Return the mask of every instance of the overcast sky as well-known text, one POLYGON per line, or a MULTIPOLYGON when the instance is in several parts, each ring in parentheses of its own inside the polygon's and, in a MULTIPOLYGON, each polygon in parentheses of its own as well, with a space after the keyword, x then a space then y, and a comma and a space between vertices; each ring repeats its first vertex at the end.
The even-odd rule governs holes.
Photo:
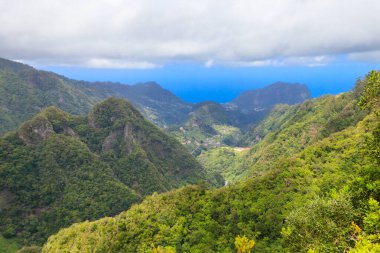
POLYGON ((315 97, 327 93, 335 94, 351 89, 357 78, 363 77, 370 69, 380 69, 380 0, 374 0, 94 0, 0 0, 0 57, 22 61, 41 69, 49 70, 77 79, 133 83, 154 80, 188 101, 198 101, 209 99, 226 102, 244 90, 264 86, 276 81, 298 82, 307 84, 315 97))
POLYGON ((37 62, 43 65, 68 65, 107 68, 153 68, 176 62, 197 62, 209 68, 215 65, 236 66, 272 66, 293 65, 318 66, 335 62, 338 56, 346 56, 347 60, 375 62, 380 60, 380 1, 375 0, 140 0, 0 0, 0 55, 7 58, 37 62))

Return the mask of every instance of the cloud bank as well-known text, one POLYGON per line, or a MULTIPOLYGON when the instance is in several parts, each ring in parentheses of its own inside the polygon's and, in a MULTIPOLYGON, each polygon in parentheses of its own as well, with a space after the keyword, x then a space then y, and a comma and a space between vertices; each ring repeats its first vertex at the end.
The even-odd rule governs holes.
POLYGON ((297 65, 318 66, 330 63, 335 57, 344 55, 351 60, 380 62, 380 2, 376 0, 191 0, 62 0, 58 1, 44 0, 0 0, 0 57, 23 60, 45 65, 61 65, 106 68, 153 68, 175 62, 198 62, 207 67, 218 65, 245 66, 268 66, 297 65))

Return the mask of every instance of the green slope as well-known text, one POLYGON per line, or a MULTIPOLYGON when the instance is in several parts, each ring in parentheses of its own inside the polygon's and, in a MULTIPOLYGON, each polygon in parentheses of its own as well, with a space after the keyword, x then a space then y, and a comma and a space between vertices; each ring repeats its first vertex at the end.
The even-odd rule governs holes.
POLYGON ((205 179, 205 174, 203 169, 178 141, 168 136, 151 123, 145 120, 142 115, 125 100, 110 98, 94 107, 88 117, 73 116, 53 107, 49 107, 21 126, 16 132, 12 132, 0 139, 0 232, 7 238, 17 237, 25 244, 40 244, 52 233, 75 222, 94 219, 115 214, 127 209, 144 196, 156 192, 161 192, 205 179))
POLYGON ((155 246, 171 246, 178 252, 235 252, 234 242, 237 235, 244 235, 256 241, 254 252, 376 252, 379 248, 380 209, 379 136, 380 121, 377 113, 359 112, 356 106, 357 98, 355 92, 336 97, 327 97, 307 102, 298 106, 289 108, 291 117, 279 119, 282 123, 274 126, 274 130, 267 133, 264 138, 253 151, 260 151, 261 155, 256 160, 253 152, 249 154, 251 165, 250 178, 229 186, 214 190, 208 190, 201 186, 191 186, 167 193, 146 198, 143 202, 113 218, 107 218, 92 222, 78 223, 51 236, 43 248, 43 252, 151 252, 155 246))
POLYGON ((244 136, 246 146, 252 145, 250 150, 236 156, 235 155, 225 156, 222 149, 218 149, 207 151, 201 154, 198 159, 206 169, 220 173, 230 181, 240 180, 254 175, 258 175, 266 171, 272 167, 274 162, 281 158, 288 157, 301 151, 306 147, 333 134, 356 124, 369 112, 362 110, 357 106, 358 100, 358 91, 353 91, 334 96, 327 96, 307 101, 301 104, 291 106, 287 105, 279 105, 261 122, 254 128, 244 136), (226 171, 223 164, 227 163, 232 165, 226 171))
MULTIPOLYGON (((234 123, 234 114, 228 111, 221 105, 217 103, 209 101, 200 103, 194 106, 185 123, 179 127, 172 127, 167 130, 174 136, 192 152, 192 154, 196 156, 202 152, 202 150, 206 150, 221 146, 232 145, 238 140, 241 135, 241 131, 234 123)), ((236 115, 239 112, 235 112, 236 115)))
MULTIPOLYGON (((261 176, 236 185, 216 190, 208 191, 201 187, 189 187, 162 195, 155 195, 146 199, 142 204, 134 206, 128 211, 113 218, 108 218, 93 222, 76 224, 69 228, 61 230, 57 235, 51 237, 45 246, 43 252, 61 252, 68 249, 72 252, 148 252, 153 245, 170 246, 176 248, 177 252, 234 252, 234 238, 238 235, 245 235, 256 240, 255 252, 281 252, 287 245, 281 242, 281 230, 284 225, 284 221, 292 211, 302 207, 317 197, 329 196, 333 192, 338 192, 348 186, 360 173, 363 168, 374 166, 374 162, 369 158, 364 160, 360 153, 356 152, 358 144, 365 142, 365 132, 373 128, 374 120, 371 116, 356 127, 352 127, 334 135, 309 147, 299 154, 277 162, 271 171, 261 176)), ((351 213, 345 220, 344 228, 349 227, 353 218, 351 213)), ((332 240, 336 239, 332 234, 332 240)))
POLYGON ((246 136, 242 136, 251 126, 259 124, 272 110, 276 105, 283 104, 295 104, 300 103, 310 98, 310 93, 305 85, 281 83, 275 83, 264 88, 244 92, 235 99, 230 102, 225 104, 221 104, 211 101, 205 101, 194 105, 185 122, 178 127, 173 125, 169 130, 178 139, 192 151, 194 155, 198 155, 203 151, 212 149, 216 147, 231 146, 238 146, 246 143, 251 139, 246 136))

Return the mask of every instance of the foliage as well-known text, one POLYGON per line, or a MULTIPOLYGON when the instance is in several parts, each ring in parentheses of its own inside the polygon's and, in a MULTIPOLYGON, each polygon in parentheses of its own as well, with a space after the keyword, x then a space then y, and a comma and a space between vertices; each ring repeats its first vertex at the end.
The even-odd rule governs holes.
POLYGON ((245 155, 249 149, 238 148, 228 147, 219 147, 202 152, 196 159, 200 162, 210 175, 216 175, 220 174, 223 178, 224 181, 229 183, 237 181, 245 176, 246 172, 245 166, 241 165, 245 163, 245 155))
MULTIPOLYGON (((266 120, 273 121, 273 130, 263 137, 259 136, 263 140, 252 147, 246 158, 254 169, 250 169, 249 174, 252 175, 259 174, 273 167, 273 161, 283 158, 291 156, 301 151, 306 147, 335 133, 343 130, 351 126, 355 126, 368 112, 362 111, 357 105, 357 100, 355 100, 352 92, 333 96, 326 96, 297 105, 291 107, 286 111, 282 117, 278 118, 271 116, 266 120)), ((268 124, 266 121, 262 124, 268 124)))
POLYGON ((230 102, 225 104, 220 104, 210 101, 202 102, 193 106, 192 110, 186 121, 178 127, 173 127, 168 130, 172 133, 196 155, 199 155, 203 151, 222 146, 245 146, 251 143, 247 140, 251 136, 241 136, 253 124, 259 124, 272 110, 274 106, 281 103, 286 104, 294 104, 302 102, 311 97, 306 86, 297 84, 275 83, 264 88, 245 92, 230 102))
POLYGON ((378 71, 370 71, 368 75, 366 77, 364 81, 364 87, 361 98, 360 97, 359 105, 364 108, 378 108, 379 110, 380 104, 380 72, 378 71))
POLYGON ((194 106, 186 121, 179 127, 172 127, 167 130, 192 151, 193 155, 197 156, 204 150, 208 150, 216 147, 225 146, 232 146, 237 143, 241 135, 241 131, 234 122, 235 122, 234 117, 236 117, 237 112, 231 112, 227 110, 220 104, 213 102, 203 102, 194 106))
POLYGON ((157 247, 153 247, 152 252, 153 253, 175 253, 175 249, 172 247, 163 247, 159 246, 156 248, 157 247))
POLYGON ((379 234, 376 234, 372 235, 360 235, 356 244, 354 248, 352 248, 347 252, 352 253, 364 253, 362 252, 369 253, 375 253, 380 252, 380 236, 379 234))
POLYGON ((360 110, 357 106, 357 95, 353 92, 336 96, 328 96, 284 109, 280 118, 269 117, 265 124, 272 120, 273 128, 244 156, 246 165, 251 173, 247 179, 219 189, 208 190, 201 186, 189 186, 182 189, 148 197, 141 203, 113 218, 102 219, 94 222, 78 223, 50 237, 42 252, 58 252, 70 245, 71 249, 82 250, 96 249, 111 252, 145 252, 151 250, 151 244, 174 247, 177 252, 235 252, 235 238, 239 235, 244 235, 248 238, 255 238, 255 251, 261 252, 338 252, 372 247, 377 248, 377 218, 376 202, 367 200, 371 197, 378 202, 378 167, 376 159, 369 150, 368 140, 372 139, 380 122, 376 114, 360 110), (113 240, 106 240, 112 236, 113 240))
POLYGON ((38 246, 33 245, 31 246, 27 246, 22 248, 15 253, 40 253, 42 249, 42 248, 38 246))
POLYGON ((0 139, 0 209, 0 232, 7 238, 19 237, 23 244, 42 244, 48 236, 62 228, 84 220, 92 220, 106 216, 114 215, 129 208, 132 204, 140 201, 142 197, 157 192, 161 192, 190 183, 194 184, 200 180, 205 180, 205 174, 202 168, 181 144, 144 119, 140 113, 127 102, 120 99, 111 98, 94 107, 88 118, 71 115, 51 106, 40 113, 30 121, 24 123, 17 132, 10 133, 0 139))
POLYGON ((350 223, 353 218, 353 209, 347 196, 339 196, 339 199, 316 199, 309 204, 294 211, 287 217, 287 226, 283 228, 282 235, 284 236, 285 242, 291 252, 301 252, 307 249, 315 250, 317 252, 344 252, 350 247, 353 242, 350 242, 351 232, 351 228, 350 223))
MULTIPOLYGON (((290 157, 302 151, 306 147, 326 138, 335 133, 355 125, 367 115, 368 111, 360 109, 357 105, 357 98, 355 92, 349 92, 335 96, 326 96, 316 99, 307 101, 301 104, 292 106, 286 105, 279 105, 261 122, 255 127, 244 137, 246 140, 245 146, 250 143, 252 146, 248 151, 240 152, 232 152, 232 149, 222 148, 214 149, 201 154, 198 159, 208 171, 220 173, 228 181, 240 181, 246 178, 263 174, 272 169, 276 161, 290 157)), ((367 138, 373 138, 371 135, 367 138)))
POLYGON ((245 236, 240 236, 238 235, 235 239, 235 246, 238 253, 250 253, 255 244, 254 240, 250 240, 245 236))
MULTIPOLYGON (((366 130, 373 128, 376 118, 369 116, 355 127, 350 127, 306 148, 300 153, 286 159, 282 159, 274 163, 273 169, 265 174, 234 185, 214 190, 206 190, 199 186, 188 187, 161 195, 156 195, 147 198, 140 204, 114 218, 88 223, 77 224, 67 229, 61 230, 57 235, 50 237, 48 242, 44 247, 44 252, 54 252, 69 245, 83 249, 100 247, 107 251, 142 252, 151 249, 151 244, 174 247, 177 252, 234 252, 234 237, 244 234, 249 238, 255 238, 256 244, 254 249, 258 252, 283 252, 285 247, 290 247, 286 240, 282 243, 281 233, 283 222, 293 211, 304 207, 305 203, 313 203, 316 197, 331 196, 333 187, 338 191, 343 190, 354 180, 362 167, 373 166, 373 160, 368 157, 364 159, 358 149, 365 141, 366 130), (104 240, 110 236, 109 232, 115 235, 111 241, 104 240), (79 238, 92 238, 85 243, 79 238)), ((321 203, 320 219, 328 221, 328 229, 332 234, 326 240, 321 238, 321 243, 329 243, 331 238, 339 238, 340 229, 346 220, 348 230, 353 217, 350 211, 350 203, 340 201, 332 210, 330 216, 324 217, 323 210, 330 210, 328 204, 321 203), (341 216, 345 213, 349 213, 346 218, 341 216)), ((306 223, 307 227, 314 228, 311 224, 306 223)), ((295 213, 302 214, 301 210, 295 213)), ((336 247, 345 247, 340 244, 336 247)))
POLYGON ((5 253, 12 253, 16 252, 19 247, 19 246, 18 242, 14 239, 7 239, 1 236, 0 237, 0 252, 5 253))
POLYGON ((368 202, 369 209, 365 216, 363 220, 364 228, 366 232, 374 234, 380 232, 380 207, 379 202, 372 198, 370 198, 368 202))

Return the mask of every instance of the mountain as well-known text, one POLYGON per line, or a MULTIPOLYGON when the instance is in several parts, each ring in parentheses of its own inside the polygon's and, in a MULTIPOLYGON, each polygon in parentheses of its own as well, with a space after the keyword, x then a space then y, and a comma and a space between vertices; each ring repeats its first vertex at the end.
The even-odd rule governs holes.
POLYGON ((357 105, 357 93, 353 92, 347 92, 336 96, 328 95, 312 100, 308 100, 303 103, 294 105, 277 105, 270 114, 242 137, 244 146, 249 146, 251 149, 231 149, 219 148, 206 151, 201 154, 198 158, 202 165, 210 171, 221 174, 227 181, 231 182, 255 175, 259 175, 265 172, 273 166, 273 163, 282 158, 291 156, 301 151, 307 146, 326 138, 332 134, 355 125, 364 118, 367 114, 366 110, 361 110, 357 105))
POLYGON ((85 84, 86 88, 95 90, 94 96, 100 96, 100 94, 107 94, 107 96, 112 96, 127 99, 133 103, 138 108, 142 114, 157 125, 165 127, 169 125, 177 124, 182 122, 190 111, 192 106, 188 103, 185 103, 168 90, 162 88, 161 86, 154 82, 140 83, 134 85, 130 85, 111 83, 99 83, 101 82, 90 83, 86 82, 85 84))
MULTIPOLYGON (((372 92, 371 77, 361 93, 360 105, 369 105, 372 110, 362 110, 357 107, 359 99, 357 91, 335 96, 330 96, 305 102, 299 105, 282 107, 272 114, 262 126, 273 127, 266 129, 255 129, 262 135, 248 152, 247 162, 250 173, 235 184, 228 185, 219 189, 209 189, 201 185, 188 187, 162 194, 148 197, 141 203, 115 217, 106 218, 93 222, 80 223, 61 230, 58 234, 51 236, 41 252, 84 251, 115 252, 236 252, 250 252, 252 248, 258 252, 376 252, 380 249, 379 238, 379 216, 380 186, 379 168, 380 160, 378 154, 380 145, 379 92, 372 92)), ((375 83, 380 83, 380 73, 375 83)))
POLYGON ((184 102, 168 91, 162 88, 157 84, 152 82, 133 85, 128 85, 106 82, 99 82, 93 83, 73 80, 50 72, 43 71, 39 71, 27 65, 0 58, 0 134, 4 134, 8 131, 16 129, 20 123, 31 118, 36 113, 49 106, 54 106, 70 113, 79 115, 83 115, 87 114, 92 106, 110 96, 128 99, 151 121, 161 126, 182 122, 191 109, 191 105, 184 102))
POLYGON ((164 89, 154 82, 142 83, 131 85, 107 82, 89 82, 73 80, 50 72, 39 71, 27 65, 0 58, 0 135, 15 129, 24 121, 32 118, 34 114, 49 106, 54 106, 67 112, 78 115, 86 115, 95 104, 111 96, 127 99, 149 120, 159 126, 166 128, 173 134, 192 151, 196 149, 199 154, 201 150, 226 145, 237 145, 241 132, 245 132, 252 124, 256 124, 268 114, 275 104, 280 103, 291 104, 301 102, 310 96, 306 86, 295 84, 277 83, 262 89, 243 92, 239 97, 227 104, 223 104, 207 101, 197 104, 190 104, 181 100, 169 91, 164 89))
POLYGON ((306 85, 285 83, 283 82, 277 82, 275 83, 260 89, 246 91, 242 92, 239 96, 231 101, 230 104, 234 105, 244 112, 251 112, 255 111, 257 112, 270 109, 277 104, 288 104, 290 105, 300 103, 306 100, 311 98, 310 93, 306 85))
POLYGON ((173 134, 196 155, 200 154, 204 150, 208 150, 212 148, 224 146, 238 146, 246 143, 247 141, 245 133, 252 127, 260 123, 272 110, 276 105, 283 104, 293 105, 304 101, 310 98, 310 93, 306 85, 282 83, 278 82, 261 89, 245 91, 235 99, 230 102, 225 104, 221 104, 211 101, 207 101, 194 105, 185 122, 178 127, 168 129, 173 134))
POLYGON ((193 184, 206 179, 204 170, 180 143, 143 118, 140 112, 124 99, 110 98, 94 106, 88 116, 74 116, 54 107, 49 107, 21 125, 17 131, 8 133, 0 139, 0 233, 7 238, 18 238, 22 244, 40 244, 50 235, 59 229, 76 222, 114 215, 129 208, 133 203, 139 202, 142 198, 155 192, 162 192, 188 184, 193 184))
POLYGON ((166 130, 178 139, 181 143, 185 145, 192 151, 193 155, 198 155, 203 150, 225 145, 233 145, 236 140, 241 136, 241 131, 238 127, 234 126, 234 122, 235 118, 234 114, 226 110, 221 104, 210 101, 206 101, 194 105, 192 110, 189 114, 186 121, 182 125, 169 128, 166 130))

